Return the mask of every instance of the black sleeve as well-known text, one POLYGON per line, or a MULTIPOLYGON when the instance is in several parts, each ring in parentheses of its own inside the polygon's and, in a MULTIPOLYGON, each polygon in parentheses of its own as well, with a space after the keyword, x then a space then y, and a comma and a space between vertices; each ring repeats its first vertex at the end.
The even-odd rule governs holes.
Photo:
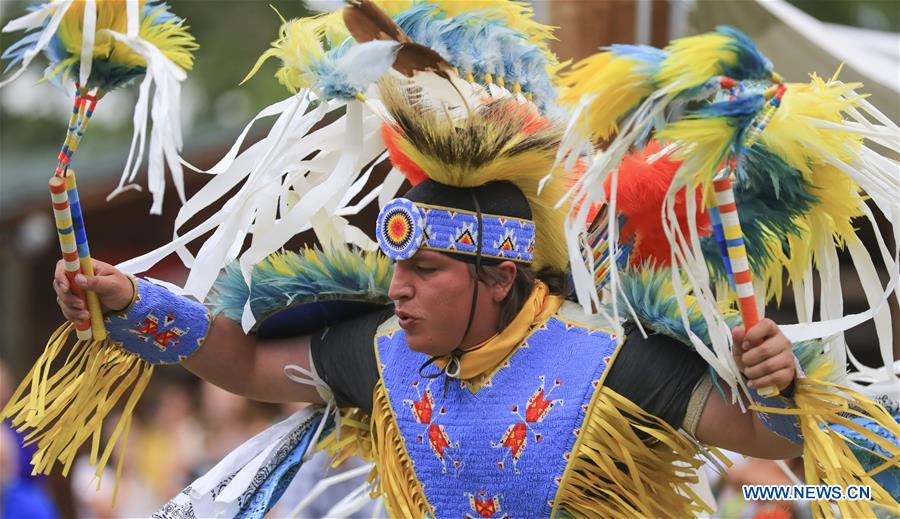
POLYGON ((392 306, 360 316, 330 327, 314 334, 311 343, 313 363, 319 375, 331 389, 339 407, 358 407, 368 414, 372 412, 372 394, 378 379, 378 370, 374 347, 374 339, 378 326, 390 317, 395 311, 392 306))
POLYGON ((676 429, 681 427, 693 389, 704 374, 709 373, 709 365, 689 347, 665 335, 651 334, 645 339, 633 323, 626 323, 625 330, 627 337, 611 368, 604 385, 630 400, 647 412, 665 421, 676 429))

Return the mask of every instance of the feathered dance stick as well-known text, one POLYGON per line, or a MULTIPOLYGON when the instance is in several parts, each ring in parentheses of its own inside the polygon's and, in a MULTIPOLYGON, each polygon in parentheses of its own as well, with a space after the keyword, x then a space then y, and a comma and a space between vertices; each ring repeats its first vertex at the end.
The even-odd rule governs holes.
MULTIPOLYGON (((150 145, 150 185, 155 198, 151 212, 160 212, 164 187, 163 164, 167 162, 183 200, 183 190, 178 154, 181 145, 178 112, 179 84, 192 64, 192 52, 197 46, 181 19, 173 16, 163 2, 128 0, 58 0, 35 7, 30 14, 9 22, 3 31, 33 30, 1 55, 10 61, 8 69, 20 64, 20 68, 0 86, 16 79, 42 50, 50 62, 44 77, 64 88, 72 76, 77 76, 73 108, 53 178, 49 184, 66 273, 73 291, 79 293, 74 278, 78 273, 94 274, 74 172, 70 167, 96 107, 106 93, 144 77, 135 112, 135 133, 129 158, 117 193, 128 187, 142 161, 146 133, 148 106, 152 104, 153 129, 150 145), (155 83, 155 94, 149 93, 155 83)), ((91 316, 89 321, 65 325, 53 335, 46 349, 1 414, 21 430, 30 429, 25 439, 39 445, 33 461, 35 473, 49 473, 57 461, 63 465, 63 474, 68 473, 80 445, 92 438, 91 460, 100 475, 119 438, 127 438, 130 415, 151 374, 152 367, 107 341, 100 304, 95 294, 91 292, 82 295, 91 316), (132 390, 121 418, 100 455, 101 424, 108 414, 130 386, 132 390), (50 369, 74 327, 78 340, 60 368, 51 376, 50 369)))
MULTIPOLYGON (((765 59, 751 51, 753 43, 735 31, 720 31, 677 41, 662 51, 665 57, 630 88, 623 84, 615 87, 626 103, 610 103, 616 113, 577 112, 569 126, 573 133, 588 128, 589 138, 599 140, 616 135, 606 148, 589 158, 590 168, 569 193, 576 202, 569 217, 570 258, 575 272, 591 273, 578 238, 584 234, 583 208, 602 200, 609 203, 609 213, 623 220, 621 242, 613 236, 616 226, 609 226, 610 247, 631 247, 629 264, 612 296, 632 305, 652 328, 692 344, 736 394, 745 387, 731 361, 729 328, 734 325, 738 306, 746 326, 751 326, 758 307, 772 299, 780 300, 784 270, 795 292, 800 324, 780 327, 792 342, 805 371, 797 380, 792 405, 786 406, 778 399, 754 398, 753 408, 768 417, 785 415, 794 421, 775 432, 803 442, 806 483, 846 484, 871 484, 875 503, 896 507, 897 451, 900 427, 885 409, 852 389, 832 382, 844 376, 847 359, 857 364, 840 339, 843 331, 870 318, 875 321, 885 365, 893 366, 887 298, 896 291, 900 274, 896 266, 900 247, 889 250, 874 226, 890 281, 883 287, 867 251, 859 245, 852 219, 873 214, 861 196, 862 188, 888 219, 896 236, 900 230, 898 164, 867 147, 865 141, 896 147, 897 126, 854 91, 860 86, 813 78, 809 84, 782 84, 765 59), (836 248, 847 247, 872 307, 864 313, 843 316, 836 248), (822 283, 820 322, 813 323, 812 267, 817 266, 822 283), (645 147, 639 172, 629 163, 632 147, 645 147), (636 189, 642 189, 641 205, 623 198, 621 214, 616 211, 617 194, 630 199, 636 189), (662 144, 650 153, 643 142, 652 136, 662 144), (809 350, 815 351, 819 367, 810 362, 809 350), (644 189, 664 181, 663 189, 644 189), (854 430, 853 439, 840 431, 854 430), (694 103, 678 107, 687 98, 694 103), (826 378, 829 365, 835 373, 826 378)), ((603 111, 602 99, 589 91, 568 101, 603 111)), ((869 503, 838 503, 844 516, 865 515, 869 503)), ((868 380, 895 379, 888 369, 861 368, 868 380)), ((828 504, 814 503, 814 515, 830 516, 828 504)), ((610 285, 615 285, 617 262, 608 261, 610 285)), ((586 306, 596 300, 579 296, 586 306)))

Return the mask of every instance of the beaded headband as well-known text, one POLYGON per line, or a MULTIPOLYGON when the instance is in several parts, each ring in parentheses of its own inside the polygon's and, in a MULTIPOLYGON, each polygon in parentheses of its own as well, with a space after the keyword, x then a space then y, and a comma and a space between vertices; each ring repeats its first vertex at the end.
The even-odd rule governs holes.
MULTIPOLYGON (((420 248, 455 254, 476 255, 478 250, 479 213, 458 209, 415 203, 405 198, 397 198, 386 205, 380 212, 376 227, 376 233, 382 251, 394 260, 405 260, 411 258, 420 248)), ((534 222, 524 219, 481 213, 480 218, 484 237, 480 254, 485 258, 514 261, 527 264, 532 262, 534 253, 535 229, 534 222)))

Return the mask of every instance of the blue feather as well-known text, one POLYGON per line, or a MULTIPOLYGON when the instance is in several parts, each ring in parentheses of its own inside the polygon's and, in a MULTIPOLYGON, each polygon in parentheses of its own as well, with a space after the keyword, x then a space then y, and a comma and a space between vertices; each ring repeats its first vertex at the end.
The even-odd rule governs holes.
POLYGON ((762 109, 766 102, 765 95, 753 93, 748 95, 740 96, 728 100, 713 102, 694 111, 690 114, 702 117, 724 117, 729 119, 733 126, 741 128, 746 127, 752 120, 762 109))
POLYGON ((728 45, 737 53, 738 61, 734 66, 725 66, 724 71, 725 75, 737 79, 751 79, 766 80, 771 78, 773 67, 772 62, 760 52, 751 38, 741 31, 733 27, 727 26, 720 26, 716 28, 716 32, 730 37, 733 41, 728 45))
POLYGON ((306 249, 298 253, 290 252, 274 254, 254 267, 251 273, 252 291, 247 287, 237 263, 228 264, 215 283, 208 302, 214 315, 222 314, 233 320, 240 321, 245 303, 249 300, 252 312, 260 320, 286 307, 319 301, 349 299, 387 304, 390 300, 387 296, 393 265, 388 259, 379 256, 380 252, 360 252, 348 247, 325 252, 315 249, 306 249), (376 263, 374 256, 379 258, 376 263))
POLYGON ((639 62, 646 64, 648 75, 652 75, 657 71, 660 64, 668 55, 666 51, 647 45, 614 44, 602 50, 607 50, 617 56, 626 57, 639 62))
MULTIPOLYGON (((755 275, 759 275, 766 270, 766 266, 773 258, 774 251, 770 250, 773 238, 777 238, 776 244, 787 250, 787 236, 800 236, 801 231, 794 222, 797 217, 807 213, 820 200, 814 193, 814 187, 806 180, 801 172, 792 167, 758 141, 743 157, 736 175, 736 182, 734 187, 735 201, 739 209, 739 216, 751 270, 755 275)), ((718 248, 713 237, 703 238, 701 244, 706 258, 716 276, 726 276, 725 268, 717 252, 718 248)))

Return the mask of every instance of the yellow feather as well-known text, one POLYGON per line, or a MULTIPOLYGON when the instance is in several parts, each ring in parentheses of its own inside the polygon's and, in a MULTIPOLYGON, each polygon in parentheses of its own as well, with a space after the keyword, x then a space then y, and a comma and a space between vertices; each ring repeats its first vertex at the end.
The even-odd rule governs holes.
POLYGON ((813 75, 810 84, 789 84, 779 107, 760 139, 767 147, 782 158, 790 165, 808 176, 810 172, 810 161, 822 161, 822 153, 816 147, 845 161, 850 161, 862 144, 862 137, 841 130, 816 128, 809 119, 838 123, 843 120, 842 112, 856 105, 856 101, 842 97, 852 90, 859 87, 859 83, 847 84, 827 83, 817 76, 813 75))
POLYGON ((681 168, 693 181, 695 185, 711 180, 721 167, 728 151, 728 147, 732 143, 736 129, 727 118, 719 117, 689 117, 669 125, 657 134, 657 138, 663 141, 675 142, 681 145, 674 155, 676 159, 685 161, 681 168))
POLYGON ((810 180, 815 188, 812 193, 821 199, 807 214, 794 220, 803 231, 799 237, 789 237, 790 256, 787 265, 791 281, 801 280, 811 260, 817 263, 816 252, 821 244, 834 240, 838 247, 843 248, 845 240, 856 233, 852 224, 853 219, 863 215, 859 205, 863 202, 860 187, 841 170, 833 166, 821 164, 813 164, 810 169, 810 180))
MULTIPOLYGON (((171 61, 184 70, 191 70, 193 65, 193 56, 192 51, 198 48, 196 41, 187 31, 188 27, 181 22, 175 22, 171 21, 151 26, 152 21, 161 14, 161 11, 155 11, 142 20, 139 32, 141 37, 158 48, 171 61)), ((114 55, 122 54, 126 52, 131 53, 131 49, 120 44, 114 48, 114 55)), ((126 59, 143 59, 136 55, 126 59)), ((114 56, 110 60, 115 61, 116 57, 114 56)))
POLYGON ((393 17, 402 12, 412 7, 414 4, 413 0, 374 0, 374 2, 391 17, 393 17))
POLYGON ((764 268, 760 275, 765 287, 765 301, 768 302, 774 299, 779 306, 783 297, 784 279, 784 272, 789 263, 789 259, 783 250, 781 239, 772 232, 765 234, 766 247, 772 259, 764 268))
POLYGON ((332 48, 340 44, 351 36, 349 32, 344 24, 341 10, 314 17, 314 29, 327 47, 332 48))
POLYGON ((641 72, 642 64, 635 60, 616 56, 609 52, 595 54, 575 64, 571 71, 562 76, 558 81, 562 88, 560 103, 573 106, 577 105, 583 96, 590 95, 592 100, 588 110, 588 116, 585 122, 590 133, 604 140, 612 136, 617 130, 617 121, 636 106, 655 89, 652 78, 641 72))
POLYGON ((656 78, 662 87, 667 86, 677 80, 682 80, 679 89, 683 90, 701 85, 707 80, 722 73, 721 63, 729 65, 736 65, 738 58, 737 54, 727 47, 732 38, 723 34, 713 32, 674 40, 664 49, 671 54, 662 63, 656 78))
MULTIPOLYGON (((97 33, 95 39, 93 55, 94 59, 107 59, 111 53, 115 41, 113 37, 107 33, 100 31, 100 29, 107 29, 124 34, 127 30, 127 20, 124 0, 108 0, 107 2, 96 2, 97 22, 97 33)), ((60 24, 57 33, 67 52, 79 57, 81 52, 85 0, 75 0, 60 24)), ((144 0, 139 7, 143 8, 144 0)))
MULTIPOLYGON (((127 32, 126 0, 101 0, 96 2, 97 16, 97 27, 92 57, 96 60, 107 60, 112 64, 133 67, 146 67, 146 60, 127 45, 116 39, 105 30, 115 31, 123 34, 127 32)), ((163 12, 158 8, 142 18, 139 28, 139 36, 160 49, 164 55, 184 70, 191 70, 193 62, 192 51, 198 48, 195 39, 187 31, 188 27, 181 22, 169 22, 153 25, 153 21, 163 12)), ((78 61, 81 53, 85 0, 76 0, 63 18, 57 33, 65 49, 78 61)), ((141 10, 146 0, 140 0, 141 10)))
POLYGON ((315 83, 317 77, 313 69, 314 64, 321 60, 325 53, 321 40, 321 31, 322 24, 321 17, 292 20, 283 24, 280 29, 280 37, 272 43, 272 47, 262 55, 242 82, 246 81, 256 74, 264 62, 271 58, 281 59, 282 65, 275 75, 279 82, 293 92, 310 87, 315 83))

